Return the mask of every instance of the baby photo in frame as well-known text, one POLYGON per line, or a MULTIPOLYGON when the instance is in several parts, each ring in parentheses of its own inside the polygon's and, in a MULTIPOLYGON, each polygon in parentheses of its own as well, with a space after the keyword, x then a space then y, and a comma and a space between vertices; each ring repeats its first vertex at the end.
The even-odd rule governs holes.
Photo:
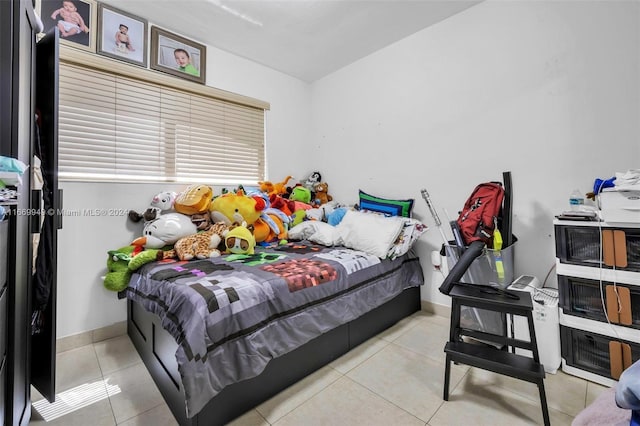
POLYGON ((147 38, 148 24, 146 20, 110 6, 100 3, 98 7, 98 38, 97 53, 120 60, 145 67, 147 66, 147 38))
POLYGON ((171 74, 178 77, 203 84, 205 83, 206 65, 206 47, 201 44, 164 30, 154 26, 151 26, 151 56, 150 67, 156 70, 171 74))
POLYGON ((94 0, 40 0, 40 14, 43 24, 45 34, 56 27, 58 28, 61 42, 88 51, 95 52, 96 48, 96 28, 97 2, 94 0))

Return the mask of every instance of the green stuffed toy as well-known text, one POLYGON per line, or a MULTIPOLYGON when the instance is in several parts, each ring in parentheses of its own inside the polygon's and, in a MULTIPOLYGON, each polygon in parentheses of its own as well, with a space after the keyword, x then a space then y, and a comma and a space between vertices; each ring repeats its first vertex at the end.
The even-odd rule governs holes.
POLYGON ((159 249, 149 249, 145 250, 140 246, 134 245, 130 245, 114 250, 108 251, 107 266, 107 271, 103 284, 106 289, 117 292, 121 291, 127 288, 130 279, 133 272, 145 264, 163 258, 163 250, 159 249))
POLYGON ((292 189, 292 191, 288 199, 294 201, 299 201, 308 204, 310 204, 312 196, 311 191, 307 188, 303 186, 297 186, 292 189))

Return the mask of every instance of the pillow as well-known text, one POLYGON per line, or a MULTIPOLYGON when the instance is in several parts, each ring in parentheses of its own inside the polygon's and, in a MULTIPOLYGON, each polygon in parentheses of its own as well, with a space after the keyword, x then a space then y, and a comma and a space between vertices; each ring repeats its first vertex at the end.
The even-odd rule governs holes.
POLYGON ((396 216, 411 217, 411 213, 414 201, 414 199, 400 200, 386 199, 367 194, 361 190, 359 190, 359 204, 361 209, 373 211, 386 214, 390 216, 396 216))
POLYGON ((400 234, 404 226, 404 219, 397 217, 390 217, 349 210, 336 228, 342 238, 342 243, 346 247, 362 251, 380 258, 386 258, 390 249, 400 234))
POLYGON ((390 249, 388 255, 389 258, 393 259, 403 255, 408 252, 418 238, 427 231, 428 227, 415 219, 409 218, 405 218, 403 228, 400 234, 390 249))
POLYGON ((338 230, 333 226, 321 221, 312 220, 310 221, 305 221, 289 229, 287 237, 292 240, 308 240, 323 245, 331 247, 332 246, 342 244, 338 230))

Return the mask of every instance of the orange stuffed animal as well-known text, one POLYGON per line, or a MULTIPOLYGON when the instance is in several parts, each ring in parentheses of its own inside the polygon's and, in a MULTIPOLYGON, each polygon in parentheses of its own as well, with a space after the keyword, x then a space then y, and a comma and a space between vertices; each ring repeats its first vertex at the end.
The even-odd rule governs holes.
POLYGON ((272 194, 281 195, 286 193, 286 185, 289 180, 293 178, 292 176, 287 176, 282 182, 274 183, 267 181, 259 181, 258 183, 261 191, 266 193, 271 196, 272 194))

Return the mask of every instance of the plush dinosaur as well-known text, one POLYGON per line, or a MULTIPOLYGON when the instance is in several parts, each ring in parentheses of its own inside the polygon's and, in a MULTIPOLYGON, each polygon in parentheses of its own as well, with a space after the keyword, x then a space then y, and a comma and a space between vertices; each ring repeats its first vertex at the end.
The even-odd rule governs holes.
POLYGON ((164 256, 163 250, 157 249, 144 250, 141 246, 134 245, 130 245, 118 249, 108 251, 107 266, 107 273, 104 278, 103 284, 106 289, 113 291, 121 291, 127 288, 130 279, 134 271, 145 264, 157 260, 162 260, 164 256))
POLYGON ((223 223, 215 223, 208 230, 181 238, 175 243, 174 248, 177 257, 181 260, 190 260, 194 258, 201 259, 205 259, 220 256, 221 252, 218 248, 229 228, 223 223))
POLYGON ((288 176, 281 182, 273 183, 269 181, 259 181, 258 183, 261 191, 270 195, 274 194, 278 195, 282 195, 287 193, 286 184, 289 180, 293 178, 292 176, 288 176))

